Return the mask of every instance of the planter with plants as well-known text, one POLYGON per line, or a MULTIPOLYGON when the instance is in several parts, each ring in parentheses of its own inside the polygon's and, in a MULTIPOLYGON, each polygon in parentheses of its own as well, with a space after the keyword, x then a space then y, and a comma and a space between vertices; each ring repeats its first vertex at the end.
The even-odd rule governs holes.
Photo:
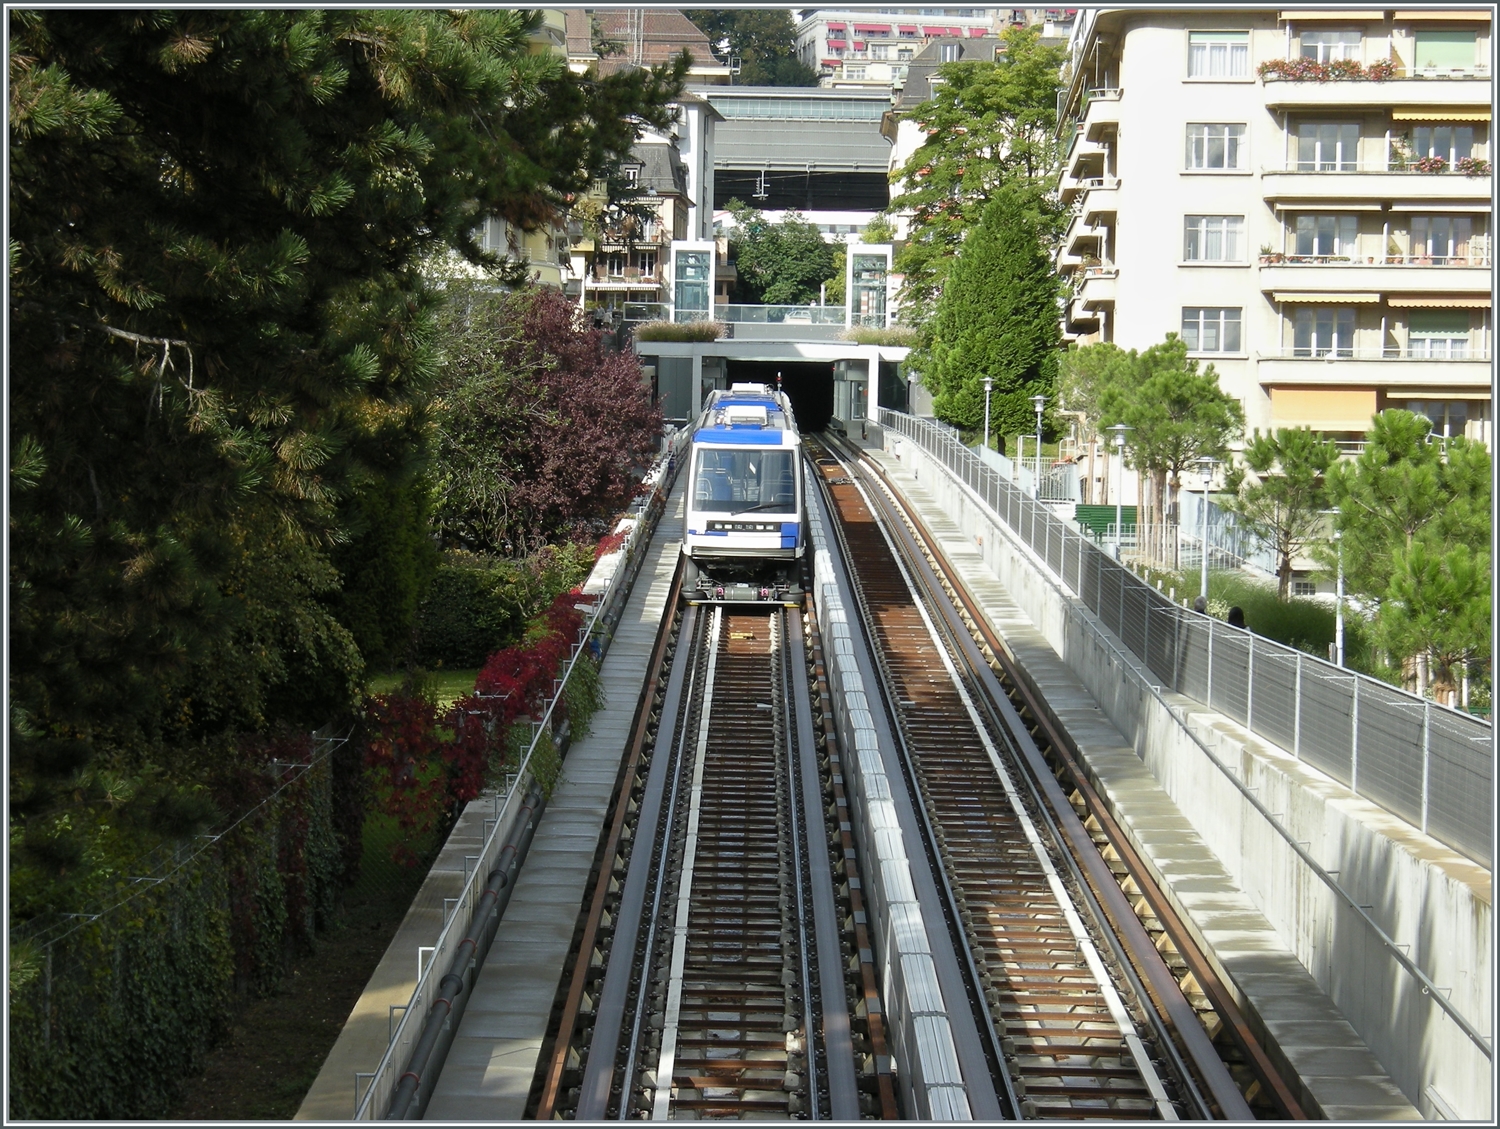
POLYGON ((1487 176, 1491 174, 1491 162, 1485 159, 1471 156, 1460 157, 1455 163, 1454 170, 1467 176, 1487 176))
POLYGON ((1387 81, 1395 76, 1395 66, 1391 60, 1380 60, 1365 66, 1353 59, 1339 59, 1324 63, 1314 59, 1300 56, 1290 59, 1273 59, 1260 63, 1257 73, 1262 80, 1308 81, 1323 83, 1331 81, 1387 81))
POLYGON ((1447 171, 1449 163, 1445 157, 1433 155, 1418 158, 1411 162, 1409 167, 1416 172, 1427 174, 1435 174, 1447 171))

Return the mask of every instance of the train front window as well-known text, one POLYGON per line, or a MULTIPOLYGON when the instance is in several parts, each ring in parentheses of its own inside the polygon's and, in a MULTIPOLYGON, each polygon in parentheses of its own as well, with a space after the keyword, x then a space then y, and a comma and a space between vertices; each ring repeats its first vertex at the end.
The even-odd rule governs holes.
POLYGON ((751 509, 792 513, 796 510, 794 450, 754 448, 723 449, 705 448, 699 450, 694 475, 694 510, 722 513, 746 512, 751 509))

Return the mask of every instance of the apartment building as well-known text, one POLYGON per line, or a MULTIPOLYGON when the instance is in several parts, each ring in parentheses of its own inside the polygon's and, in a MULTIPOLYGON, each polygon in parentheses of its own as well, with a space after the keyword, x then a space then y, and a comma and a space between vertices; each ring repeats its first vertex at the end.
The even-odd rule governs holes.
POLYGON ((1213 363, 1223 387, 1244 402, 1248 429, 1307 425, 1356 450, 1375 411, 1398 406, 1429 415, 1436 433, 1492 441, 1492 14, 1479 8, 1401 10, 1102 8, 1081 10, 1071 37, 1064 120, 1071 134, 1060 192, 1073 211, 1058 263, 1075 285, 1064 319, 1067 337, 1142 349, 1177 331, 1200 361, 1213 363))

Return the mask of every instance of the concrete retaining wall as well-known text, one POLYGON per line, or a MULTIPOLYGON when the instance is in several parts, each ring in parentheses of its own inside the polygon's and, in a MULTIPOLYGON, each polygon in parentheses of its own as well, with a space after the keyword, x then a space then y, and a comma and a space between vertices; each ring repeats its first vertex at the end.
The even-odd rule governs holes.
MULTIPOLYGON (((888 445, 979 549, 987 565, 1077 676, 1207 843, 1424 1116, 1490 1120, 1492 1063, 1398 963, 1372 932, 1292 850, 1194 740, 1194 733, 1244 782, 1279 821, 1400 946, 1481 1032, 1491 1031, 1493 926, 1490 873, 1207 708, 1173 692, 1153 693, 1147 671, 973 493, 915 444, 890 435, 888 445)), ((1251 1000, 1240 1000, 1254 1022, 1260 1020, 1251 1000)), ((1259 1022, 1262 1037, 1275 1044, 1275 1032, 1259 1022)))

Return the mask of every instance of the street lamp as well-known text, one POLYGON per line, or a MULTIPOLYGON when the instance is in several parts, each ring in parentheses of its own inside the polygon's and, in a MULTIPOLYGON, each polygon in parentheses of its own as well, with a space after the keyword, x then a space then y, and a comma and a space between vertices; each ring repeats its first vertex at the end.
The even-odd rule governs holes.
POLYGON ((1115 558, 1118 562, 1122 558, 1123 512, 1122 506, 1123 484, 1123 451, 1125 444, 1125 433, 1133 428, 1118 422, 1106 429, 1113 434, 1117 461, 1116 480, 1116 523, 1115 558))
POLYGON ((983 448, 987 450, 989 446, 990 408, 991 391, 993 382, 993 376, 984 376, 983 381, 985 396, 984 423, 984 433, 983 448))
POLYGON ((1030 398, 1033 404, 1036 416, 1036 482, 1040 482, 1042 464, 1041 460, 1042 428, 1043 408, 1046 400, 1045 396, 1038 394, 1030 398))
POLYGON ((1206 606, 1208 591, 1208 574, 1209 562, 1207 538, 1208 520, 1208 498, 1213 466, 1219 461, 1211 456, 1202 456, 1198 459, 1204 476, 1202 509, 1200 525, 1202 554, 1201 568, 1200 597, 1206 606))

